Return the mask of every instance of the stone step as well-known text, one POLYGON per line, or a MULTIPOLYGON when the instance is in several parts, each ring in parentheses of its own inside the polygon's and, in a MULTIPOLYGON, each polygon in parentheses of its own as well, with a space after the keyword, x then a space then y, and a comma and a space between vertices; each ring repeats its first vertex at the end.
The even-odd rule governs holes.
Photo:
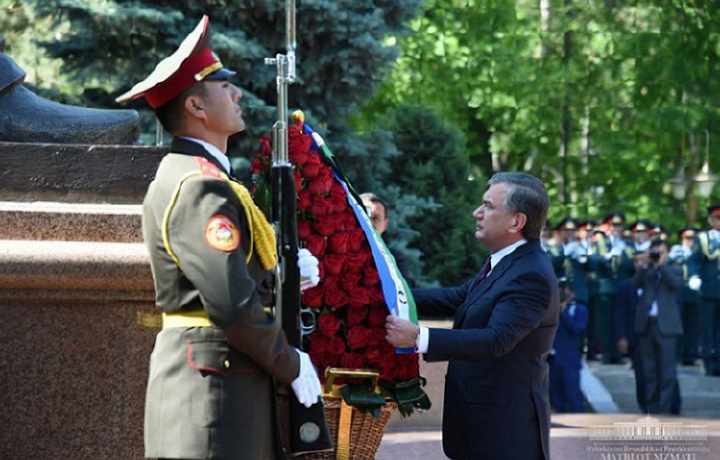
MULTIPOLYGON (((702 367, 698 366, 678 366, 678 377, 682 400, 682 415, 701 417, 720 418, 720 378, 702 375, 702 367)), ((613 400, 622 412, 639 413, 636 400, 635 389, 635 381, 633 371, 629 366, 611 366, 594 364, 590 366, 592 371, 603 384, 612 396, 613 400)))
POLYGON ((153 282, 146 247, 140 243, 124 243, 64 241, 0 240, 0 300, 49 299, 56 301, 66 298, 104 299, 109 291, 125 299, 150 301, 154 299, 153 282))
POLYGON ((7 240, 79 241, 135 243, 142 243, 141 224, 141 205, 97 204, 85 204, 50 202, 0 202, 0 239, 7 240))

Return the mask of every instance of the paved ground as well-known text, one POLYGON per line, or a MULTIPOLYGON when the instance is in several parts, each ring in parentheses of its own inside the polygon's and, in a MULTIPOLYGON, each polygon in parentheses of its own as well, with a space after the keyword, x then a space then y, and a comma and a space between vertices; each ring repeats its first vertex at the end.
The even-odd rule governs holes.
MULTIPOLYGON (((634 402, 634 383, 629 365, 604 365, 592 362, 589 370, 610 386, 611 398, 619 398, 618 402, 623 403, 625 398, 624 392, 632 392, 629 405, 620 404, 615 407, 616 413, 556 414, 552 416, 551 440, 550 444, 551 456, 554 460, 633 458, 608 456, 602 457, 603 449, 608 449, 608 444, 591 439, 593 429, 600 426, 613 428, 619 424, 625 426, 665 425, 704 430, 706 438, 691 442, 684 440, 672 440, 662 437, 648 442, 640 440, 619 440, 610 443, 610 448, 621 449, 627 454, 641 442, 650 450, 648 457, 636 455, 636 459, 652 459, 715 460, 720 458, 720 412, 714 409, 720 407, 720 378, 703 377, 700 365, 689 367, 682 366, 679 370, 682 391, 687 409, 692 409, 694 399, 697 406, 705 405, 707 410, 684 411, 684 417, 670 417, 646 418, 637 412, 634 402), (667 456, 677 447, 685 449, 684 456, 667 456)), ((438 415, 426 414, 425 418, 396 419, 387 430, 376 456, 376 460, 404 460, 408 459, 443 460, 447 458, 442 450, 438 415), (412 426, 413 421, 426 426, 412 426)), ((439 380, 445 369, 428 368, 426 372, 439 380)), ((442 398, 440 389, 433 389, 435 398, 442 398)))
MULTIPOLYGON (((551 456, 554 460, 571 460, 582 459, 597 460, 621 458, 630 459, 717 460, 720 456, 720 420, 709 419, 674 417, 646 418, 637 414, 555 414, 552 418, 551 438, 550 442, 551 456), (639 427, 648 425, 693 428, 698 429, 705 435, 693 441, 683 439, 675 440, 662 436, 658 439, 650 440, 622 440, 618 438, 607 440, 597 440, 591 437, 598 427, 632 426, 639 427), (623 452, 632 452, 632 449, 642 449, 649 456, 621 457, 607 456, 608 449, 618 449, 623 452), (685 452, 674 456, 669 456, 674 452, 685 452)), ((443 460, 447 458, 442 451, 440 430, 410 430, 406 428, 398 428, 386 433, 376 456, 376 460, 406 460, 410 459, 433 460, 443 460)))

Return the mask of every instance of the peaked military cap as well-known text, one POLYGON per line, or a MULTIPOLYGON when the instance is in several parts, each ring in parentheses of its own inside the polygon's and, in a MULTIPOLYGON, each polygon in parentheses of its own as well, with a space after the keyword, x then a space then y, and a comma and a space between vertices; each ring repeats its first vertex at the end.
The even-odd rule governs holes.
POLYGON ((624 225, 626 218, 625 214, 621 211, 614 211, 607 214, 604 218, 602 222, 605 223, 609 223, 613 225, 624 225))
POLYGON ((698 231, 699 230, 693 227, 685 227, 678 231, 678 235, 680 239, 687 238, 694 238, 697 233, 698 231))
POLYGON ((629 226, 629 230, 633 232, 649 232, 654 227, 650 222, 644 219, 640 219, 635 221, 629 226))
POLYGON ((710 215, 720 210, 720 204, 716 204, 708 207, 707 210, 708 214, 710 215))
POLYGON ((569 217, 565 217, 556 225, 554 229, 557 230, 577 230, 578 228, 578 223, 576 219, 569 217))
POLYGON ((139 98, 144 97, 149 105, 154 109, 164 105, 172 100, 186 89, 198 82, 206 80, 225 80, 236 73, 224 68, 218 57, 210 49, 209 17, 205 14, 196 27, 183 41, 174 53, 160 62, 149 76, 134 86, 131 90, 116 98, 116 102, 123 103, 139 98))

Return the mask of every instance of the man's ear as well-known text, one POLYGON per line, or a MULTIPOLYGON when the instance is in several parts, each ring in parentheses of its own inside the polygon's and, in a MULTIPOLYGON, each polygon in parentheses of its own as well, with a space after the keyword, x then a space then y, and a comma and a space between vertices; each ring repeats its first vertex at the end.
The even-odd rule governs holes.
POLYGON ((205 119, 206 115, 204 108, 204 102, 200 97, 196 96, 190 96, 185 99, 184 108, 188 113, 192 117, 200 119, 205 119))
POLYGON ((520 233, 522 229, 523 229, 527 222, 527 217, 524 213, 518 212, 515 215, 515 220, 513 225, 510 229, 511 232, 516 233, 520 233))

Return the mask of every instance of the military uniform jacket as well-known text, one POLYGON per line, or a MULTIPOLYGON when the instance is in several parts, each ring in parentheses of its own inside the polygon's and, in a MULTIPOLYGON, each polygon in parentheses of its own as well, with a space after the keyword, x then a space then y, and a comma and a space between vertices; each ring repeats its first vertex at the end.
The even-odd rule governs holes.
POLYGON ((688 271, 690 276, 699 276, 703 282, 699 291, 702 298, 713 300, 720 300, 720 239, 713 237, 716 232, 707 231, 699 234, 695 240, 695 248, 688 261, 688 271))
POLYGON ((273 459, 272 376, 288 384, 299 374, 299 359, 294 349, 288 347, 285 336, 264 308, 272 299, 270 276, 254 253, 249 257, 251 234, 243 206, 213 157, 194 141, 175 138, 170 152, 162 161, 143 203, 143 234, 150 256, 156 292, 156 307, 164 312, 205 312, 214 327, 169 327, 159 333, 151 358, 145 413, 145 457, 197 459, 273 459))

